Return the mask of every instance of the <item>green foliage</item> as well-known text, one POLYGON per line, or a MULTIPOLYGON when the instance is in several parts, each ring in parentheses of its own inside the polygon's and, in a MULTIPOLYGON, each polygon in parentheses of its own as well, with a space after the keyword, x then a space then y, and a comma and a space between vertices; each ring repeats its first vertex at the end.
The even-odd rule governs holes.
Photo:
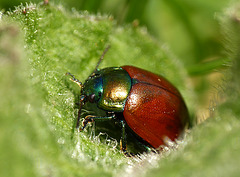
MULTIPOLYGON (((195 126, 180 145, 178 149, 171 148, 160 156, 155 154, 141 155, 142 160, 133 158, 126 158, 120 151, 116 141, 101 134, 94 136, 85 132, 81 133, 76 132, 74 128, 77 115, 77 107, 74 103, 78 102, 79 88, 69 81, 65 73, 70 72, 83 82, 95 67, 97 62, 105 47, 110 44, 111 46, 100 67, 128 65, 134 65, 165 76, 179 88, 185 99, 192 115, 195 114, 196 97, 192 90, 186 70, 181 63, 170 51, 166 45, 162 45, 150 36, 146 30, 134 24, 118 26, 110 15, 93 15, 87 12, 67 11, 64 7, 53 5, 36 5, 30 4, 25 6, 22 5, 2 16, 0 24, 0 94, 1 98, 0 103, 0 146, 1 150, 0 161, 0 176, 120 176, 124 175, 131 176, 143 175, 150 176, 211 176, 215 175, 230 176, 237 175, 239 159, 239 141, 238 137, 239 123, 238 105, 239 91, 239 41, 238 37, 239 25, 239 13, 237 7, 229 10, 231 14, 224 14, 221 21, 227 35, 228 42, 225 47, 231 50, 228 57, 235 63, 232 71, 226 74, 226 90, 219 90, 219 95, 227 101, 221 105, 219 111, 214 111, 216 115, 199 126, 195 126)), ((219 62, 213 62, 204 66, 192 67, 188 70, 194 73, 204 73, 228 61, 223 59, 219 62)), ((192 53, 198 55, 196 51, 192 53)))
POLYGON ((100 140, 98 136, 92 137, 83 133, 78 133, 74 130, 77 111, 75 104, 78 100, 79 89, 69 81, 65 73, 69 71, 84 81, 93 70, 101 54, 106 46, 110 44, 111 48, 105 57, 101 67, 112 66, 118 66, 126 64, 135 65, 163 75, 176 84, 186 96, 191 94, 191 89, 186 90, 186 75, 184 69, 168 50, 162 47, 151 38, 144 29, 132 26, 118 27, 110 16, 95 16, 87 13, 69 12, 58 6, 30 4, 26 6, 20 6, 3 17, 1 24, 2 59, 1 68, 2 79, 1 84, 2 104, 1 116, 3 117, 2 130, 6 132, 1 140, 2 147, 2 151, 7 152, 3 158, 2 162, 8 161, 3 167, 16 165, 20 170, 0 170, 4 175, 13 176, 21 172, 23 176, 41 175, 72 176, 81 175, 113 174, 120 171, 126 164, 134 160, 128 159, 121 153, 114 140, 108 139, 104 142, 100 140), (17 34, 11 36, 15 29, 17 34), (14 28, 10 32, 8 28, 14 28), (11 43, 5 46, 5 42, 11 43), (20 169, 30 169, 25 171, 20 169), (9 131, 14 133, 6 133, 9 131))

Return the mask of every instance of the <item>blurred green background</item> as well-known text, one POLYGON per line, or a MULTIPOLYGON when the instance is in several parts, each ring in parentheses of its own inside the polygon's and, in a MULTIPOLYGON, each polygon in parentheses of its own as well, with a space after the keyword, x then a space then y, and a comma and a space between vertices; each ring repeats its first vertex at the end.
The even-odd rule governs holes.
MULTIPOLYGON (((1 23, 0 34, 0 69, 1 92, 0 109, 1 117, 0 140, 1 146, 0 163, 1 172, 18 176, 84 176, 88 175, 97 176, 125 176, 137 176, 145 170, 152 176, 202 176, 227 176, 229 172, 233 176, 238 173, 240 143, 239 138, 239 71, 240 65, 238 61, 239 51, 239 16, 225 13, 225 8, 229 6, 230 0, 194 0, 156 0, 140 1, 108 0, 50 1, 51 6, 31 6, 26 12, 24 6, 19 6, 15 12, 13 7, 23 3, 29 3, 29 1, 0 1, 0 5, 5 22, 1 23), (206 121, 193 128, 183 143, 183 148, 177 151, 173 148, 168 159, 157 155, 141 156, 142 160, 125 158, 115 146, 105 135, 93 136, 86 133, 74 134, 74 126, 77 110, 73 103, 78 99, 79 89, 68 82, 64 73, 70 71, 78 74, 83 81, 95 65, 108 39, 111 38, 112 49, 107 54, 106 58, 103 62, 103 66, 129 64, 138 64, 157 72, 165 74, 180 88, 190 107, 196 106, 191 112, 192 116, 199 122, 206 118, 211 117, 206 121), (107 14, 113 18, 95 16, 91 16, 87 13, 75 11, 87 11, 91 14, 107 14), (236 63, 231 71, 227 70, 230 66, 229 59, 236 63), (99 136, 104 136, 105 143, 98 141, 99 136), (225 54, 233 48, 233 55, 225 54), (185 83, 193 83, 194 93, 191 86, 185 83), (150 59, 154 59, 153 64, 149 63, 150 59), (8 14, 9 8, 14 11, 8 14), (223 105, 222 100, 227 101, 223 105)), ((168 151, 163 157, 169 156, 168 151)), ((44 1, 31 1, 35 3, 44 1)))
MULTIPOLYGON (((218 22, 215 17, 217 13, 219 13, 229 4, 230 0, 197 0, 193 1, 187 0, 146 0, 144 1, 134 0, 57 0, 49 0, 50 3, 61 4, 69 9, 86 10, 95 14, 97 13, 113 15, 118 24, 136 23, 142 26, 146 26, 150 34, 151 34, 158 40, 163 43, 166 43, 173 51, 184 63, 188 67, 190 74, 194 75, 199 74, 192 67, 203 62, 215 60, 219 59, 220 60, 224 58, 222 51, 222 37, 220 33, 218 22)), ((0 8, 5 10, 12 9, 21 3, 30 2, 25 0, 20 1, 16 0, 2 0, 0 3, 0 8)), ((207 72, 213 68, 219 66, 219 64, 216 60, 211 67, 209 66, 198 72, 207 72)), ((33 3, 42 2, 39 0, 32 0, 33 3)))
MULTIPOLYGON (((203 105, 209 105, 209 89, 211 89, 213 83, 218 82, 220 77, 219 71, 227 65, 224 64, 228 61, 225 55, 222 44, 223 36, 220 31, 220 27, 219 22, 216 18, 230 2, 229 0, 197 0, 193 1, 187 0, 146 0, 144 1, 132 0, 51 0, 50 3, 61 4, 66 8, 70 10, 85 11, 85 10, 93 14, 101 13, 102 14, 112 15, 113 17, 119 25, 133 24, 145 27, 152 36, 161 44, 165 44, 184 65, 193 82, 196 90, 199 94, 199 103, 203 105)), ((5 10, 12 9, 21 3, 30 2, 25 0, 19 1, 16 0, 8 1, 1 0, 0 4, 0 8, 5 10)), ((40 0, 32 0, 31 2, 36 3, 41 2, 40 0)))

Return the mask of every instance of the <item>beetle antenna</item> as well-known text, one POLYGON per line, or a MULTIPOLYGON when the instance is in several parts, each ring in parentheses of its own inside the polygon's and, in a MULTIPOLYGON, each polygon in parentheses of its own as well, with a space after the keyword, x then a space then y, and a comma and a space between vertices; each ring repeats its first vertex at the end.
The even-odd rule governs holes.
POLYGON ((105 55, 111 46, 109 45, 108 45, 103 52, 100 58, 99 59, 99 60, 92 74, 90 75, 93 75, 97 70, 105 55))
POLYGON ((85 98, 85 96, 83 95, 81 95, 79 107, 78 115, 77 119, 76 128, 78 129, 80 124, 81 112, 83 104, 83 102, 85 98))
POLYGON ((76 80, 75 76, 68 72, 67 71, 66 75, 70 75, 72 78, 69 79, 79 85, 80 88, 84 87, 83 86, 82 82, 80 82, 77 78, 76 80))

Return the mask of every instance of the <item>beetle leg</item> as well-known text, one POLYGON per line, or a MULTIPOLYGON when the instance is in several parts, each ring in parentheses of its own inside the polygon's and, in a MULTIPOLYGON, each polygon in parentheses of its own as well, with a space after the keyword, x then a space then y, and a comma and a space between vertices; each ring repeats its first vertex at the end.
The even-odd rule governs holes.
POLYGON ((90 115, 86 116, 82 123, 82 127, 79 128, 80 131, 83 131, 89 122, 92 122, 96 120, 107 120, 115 118, 115 114, 111 114, 113 115, 98 117, 99 116, 94 116, 90 115))
POLYGON ((83 95, 81 95, 80 99, 79 108, 78 115, 77 119, 76 128, 79 128, 79 126, 81 114, 82 107, 84 103, 85 96, 83 95))
POLYGON ((82 87, 83 85, 77 78, 76 80, 75 76, 68 72, 67 71, 66 75, 70 75, 72 78, 69 79, 79 85, 79 87, 83 88, 82 87))
POLYGON ((120 142, 120 149, 123 151, 124 155, 128 156, 128 157, 132 156, 127 152, 127 141, 126 137, 127 139, 126 128, 126 124, 124 120, 121 120, 122 130, 122 136, 120 142))
MULTIPOLYGON (((80 131, 83 131, 89 122, 93 122, 93 118, 96 116, 94 116, 88 115, 90 116, 86 116, 82 123, 82 127, 79 128, 80 131)), ((78 121, 79 123, 79 120, 78 121)))

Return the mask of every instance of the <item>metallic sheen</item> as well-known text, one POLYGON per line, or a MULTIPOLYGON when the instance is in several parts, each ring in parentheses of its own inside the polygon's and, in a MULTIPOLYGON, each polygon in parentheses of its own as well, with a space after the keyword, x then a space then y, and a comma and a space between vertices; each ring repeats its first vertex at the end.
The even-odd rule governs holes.
POLYGON ((103 109, 106 110, 116 112, 123 112, 126 101, 131 88, 131 79, 129 75, 126 71, 121 68, 117 68, 115 67, 113 68, 107 68, 100 71, 102 71, 103 85, 103 89, 104 87, 103 93, 98 103, 98 107, 103 109))

